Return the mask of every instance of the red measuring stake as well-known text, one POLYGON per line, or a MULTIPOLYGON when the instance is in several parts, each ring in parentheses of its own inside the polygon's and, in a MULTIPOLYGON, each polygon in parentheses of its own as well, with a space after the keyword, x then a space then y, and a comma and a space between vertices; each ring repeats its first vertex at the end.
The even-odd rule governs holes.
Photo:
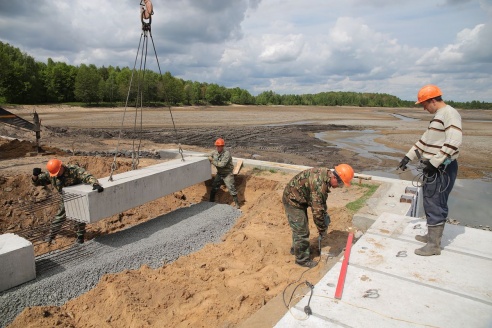
POLYGON ((335 294, 335 298, 337 299, 341 299, 342 294, 348 265, 350 254, 353 238, 353 234, 351 231, 348 236, 347 242, 344 255, 344 259, 342 265, 340 273, 336 290, 335 294))

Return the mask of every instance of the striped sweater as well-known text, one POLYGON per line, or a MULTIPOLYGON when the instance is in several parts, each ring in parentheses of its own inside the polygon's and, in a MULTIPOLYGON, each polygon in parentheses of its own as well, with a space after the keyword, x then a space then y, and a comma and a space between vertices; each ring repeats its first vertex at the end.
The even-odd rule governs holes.
POLYGON ((422 157, 430 160, 431 164, 435 167, 439 166, 448 158, 454 160, 458 158, 459 154, 459 147, 462 142, 462 130, 461 117, 457 110, 447 104, 445 107, 438 109, 429 125, 427 130, 406 155, 411 160, 415 160, 417 157, 414 149, 418 149, 422 157))

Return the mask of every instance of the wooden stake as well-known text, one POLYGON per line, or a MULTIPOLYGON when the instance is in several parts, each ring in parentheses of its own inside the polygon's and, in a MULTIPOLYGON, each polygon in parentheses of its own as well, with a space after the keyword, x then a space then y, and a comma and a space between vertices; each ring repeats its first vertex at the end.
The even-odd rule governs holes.
POLYGON ((243 160, 238 160, 235 167, 233 171, 233 174, 236 175, 238 174, 242 166, 243 162, 243 160))

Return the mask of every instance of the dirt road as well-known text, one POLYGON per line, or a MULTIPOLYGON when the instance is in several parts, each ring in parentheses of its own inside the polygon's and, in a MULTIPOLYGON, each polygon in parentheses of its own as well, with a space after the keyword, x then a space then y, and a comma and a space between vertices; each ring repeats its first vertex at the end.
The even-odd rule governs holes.
MULTIPOLYGON (((230 327, 239 325, 282 292, 288 284, 298 279, 304 270, 293 263, 293 257, 289 254, 290 230, 284 216, 280 198, 283 188, 292 175, 244 168, 236 178, 243 214, 232 230, 224 236, 221 243, 208 245, 203 249, 156 270, 148 268, 104 276, 92 291, 59 307, 45 306, 25 309, 12 323, 11 327, 50 327, 54 326, 81 327, 171 326, 175 327, 196 326, 230 327)), ((348 150, 339 149, 317 138, 316 133, 329 131, 335 140, 345 130, 372 130, 381 135, 378 141, 402 152, 394 155, 401 157, 423 132, 430 117, 418 109, 397 110, 392 109, 257 107, 184 108, 172 110, 176 127, 174 131, 167 108, 143 111, 142 133, 135 133, 132 118, 122 124, 123 111, 119 110, 92 110, 62 107, 37 107, 36 109, 45 127, 42 132, 42 147, 66 162, 77 162, 99 177, 108 176, 113 157, 71 156, 62 151, 84 152, 130 150, 135 147, 151 152, 163 148, 176 148, 178 141, 185 150, 210 151, 215 137, 224 137, 234 156, 314 166, 319 165, 331 166, 341 162, 351 163, 357 171, 370 170, 380 166, 395 167, 397 162, 390 160, 375 165, 373 161, 348 150), (405 122, 391 114, 403 112, 413 121, 405 122)), ((50 155, 26 156, 34 149, 32 144, 0 139, 0 187, 2 194, 0 205, 0 233, 11 232, 49 222, 54 210, 34 214, 18 210, 18 201, 42 199, 51 193, 49 189, 34 188, 29 181, 32 168, 45 165, 50 155)), ((88 239, 117 231, 181 207, 207 200, 210 185, 208 181, 88 226, 88 239)), ((482 159, 489 157, 492 147, 490 126, 491 114, 483 111, 463 111, 465 138, 460 164, 460 177, 490 177, 492 166, 482 159)), ((344 246, 348 230, 352 230, 351 214, 344 206, 361 196, 366 189, 356 185, 348 189, 336 189, 329 196, 328 204, 332 220, 328 239, 323 242, 323 252, 339 253, 344 246)), ((54 246, 36 245, 36 254, 71 245, 74 237, 68 234, 60 237, 54 246)), ((34 141, 34 134, 0 126, 0 134, 34 141)), ((326 268, 323 260, 321 265, 305 273, 303 278, 315 283, 326 268)), ((7 109, 28 119, 33 107, 7 109)), ((118 158, 119 173, 131 168, 128 159, 118 158)), ((218 194, 217 201, 221 203, 233 203, 228 193, 224 191, 218 194)), ((141 166, 152 165, 156 159, 141 159, 141 166)), ((311 243, 315 249, 316 232, 311 243)))

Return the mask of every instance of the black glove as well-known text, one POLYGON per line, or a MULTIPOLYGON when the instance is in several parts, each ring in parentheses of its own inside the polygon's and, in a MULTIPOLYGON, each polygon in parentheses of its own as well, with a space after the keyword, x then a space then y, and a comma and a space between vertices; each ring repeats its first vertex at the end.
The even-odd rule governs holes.
POLYGON ((96 190, 100 193, 101 192, 103 192, 104 188, 98 183, 94 183, 93 186, 92 190, 96 190))
POLYGON ((423 168, 423 173, 427 176, 432 176, 437 173, 437 168, 435 167, 431 164, 430 160, 424 160, 422 161, 421 161, 423 168))
POLYGON ((40 176, 38 175, 42 173, 42 172, 41 168, 34 168, 33 171, 32 175, 38 177, 36 176, 40 176))
POLYGON ((407 169, 407 166, 405 166, 409 163, 410 159, 406 156, 404 156, 404 157, 400 162, 397 168, 398 169, 404 170, 403 171, 407 169))

